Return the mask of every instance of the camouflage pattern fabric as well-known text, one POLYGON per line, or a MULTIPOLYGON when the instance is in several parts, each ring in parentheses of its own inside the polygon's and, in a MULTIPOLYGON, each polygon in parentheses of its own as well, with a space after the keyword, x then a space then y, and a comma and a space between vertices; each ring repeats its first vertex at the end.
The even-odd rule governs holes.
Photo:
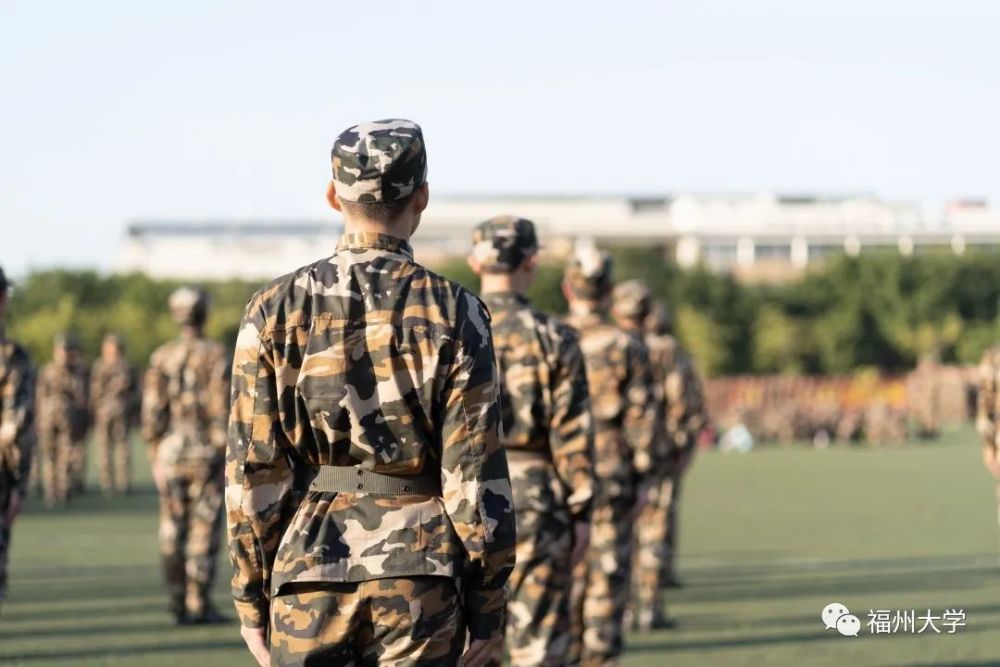
MULTIPOLYGON (((998 423, 1000 419, 1000 347, 993 347, 984 353, 978 368, 977 404, 976 415, 976 428, 984 447, 996 449, 1000 445, 998 423)), ((998 482, 996 488, 998 527, 1000 527, 1000 482, 998 482)))
POLYGON ((34 445, 34 378, 29 355, 21 346, 5 338, 0 326, 0 600, 4 599, 6 593, 8 556, 12 529, 4 520, 12 493, 17 490, 23 498, 26 493, 34 445))
MULTIPOLYGON (((633 509, 639 490, 662 464, 657 455, 660 433, 660 405, 659 392, 651 372, 648 352, 640 337, 626 332, 609 322, 598 301, 573 303, 567 322, 579 331, 586 365, 596 432, 595 445, 597 488, 591 528, 591 541, 586 558, 576 573, 571 609, 575 645, 571 650, 571 659, 579 658, 583 665, 612 663, 623 649, 622 622, 628 601, 631 575, 633 509)), ((580 280, 571 264, 566 283, 575 293, 591 295, 600 299, 607 289, 580 280)), ((594 266, 603 267, 594 278, 606 286, 611 283, 603 270, 604 262, 594 262, 594 266)))
POLYGON ((86 437, 89 419, 88 373, 84 364, 74 361, 63 364, 51 362, 43 367, 39 374, 37 386, 37 406, 39 437, 40 467, 44 495, 48 503, 64 503, 77 491, 85 469, 86 437))
POLYGON ((510 272, 519 267, 524 261, 538 252, 539 245, 534 225, 531 221, 511 216, 500 216, 481 223, 474 229, 472 239, 473 246, 472 255, 484 272, 510 272))
POLYGON ((221 527, 225 435, 228 413, 228 367, 225 347, 195 336, 184 335, 163 345, 153 352, 144 380, 142 415, 142 434, 150 448, 150 458, 163 471, 166 484, 160 495, 160 546, 171 609, 176 615, 185 612, 193 616, 203 614, 210 606, 209 595, 214 578, 221 527))
POLYGON ((346 130, 337 137, 332 150, 333 180, 340 200, 362 203, 389 202, 409 196, 424 184, 427 174, 427 159, 421 127, 413 122, 399 118, 358 124, 346 130))
POLYGON ((512 293, 489 293, 483 297, 492 316, 495 347, 501 378, 504 444, 507 448, 517 521, 517 561, 510 579, 511 596, 505 640, 512 666, 564 665, 569 645, 569 593, 573 523, 588 520, 594 484, 593 428, 585 366, 577 334, 571 328, 532 308, 526 298, 512 293))
POLYGON ((295 583, 274 598, 270 643, 270 664, 274 667, 298 665, 315 665, 407 667, 456 665, 464 647, 465 636, 459 595, 452 580, 441 577, 390 578, 348 583, 295 583))
POLYGON ((267 627, 269 602, 287 584, 298 582, 358 582, 429 575, 459 580, 465 621, 472 638, 494 638, 502 632, 507 595, 504 588, 514 563, 515 527, 509 476, 502 442, 498 384, 488 312, 475 295, 414 263, 410 243, 384 234, 345 234, 334 255, 265 285, 250 301, 243 318, 235 352, 226 493, 234 601, 245 627, 267 627), (316 465, 359 466, 376 472, 403 475, 440 475, 443 497, 305 492, 316 465))
POLYGON ((91 375, 90 397, 94 419, 94 431, 98 449, 101 488, 105 493, 116 492, 127 493, 131 485, 131 449, 128 437, 130 428, 135 420, 135 414, 138 402, 138 391, 135 373, 126 360, 106 361, 98 357, 92 366, 91 375))

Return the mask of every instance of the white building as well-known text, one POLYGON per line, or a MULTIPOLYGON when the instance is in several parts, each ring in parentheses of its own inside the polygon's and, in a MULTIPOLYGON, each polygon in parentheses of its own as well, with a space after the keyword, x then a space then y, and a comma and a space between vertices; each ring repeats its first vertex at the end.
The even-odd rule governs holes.
MULTIPOLYGON (((875 248, 909 254, 934 248, 960 253, 971 247, 1000 249, 1000 212, 981 201, 963 201, 950 205, 938 217, 914 204, 887 202, 867 194, 834 197, 763 194, 741 195, 684 195, 657 197, 589 196, 514 196, 436 197, 425 212, 413 245, 418 258, 427 264, 468 253, 471 230, 479 222, 495 215, 515 214, 535 221, 547 253, 564 257, 577 239, 588 238, 603 244, 636 245, 658 248, 685 267, 701 263, 751 279, 783 279, 834 253, 859 254, 875 248)), ((119 268, 161 276, 208 279, 231 277, 262 278, 287 272, 331 253, 341 233, 340 222, 275 222, 265 223, 196 223, 138 222, 130 225, 119 268)))

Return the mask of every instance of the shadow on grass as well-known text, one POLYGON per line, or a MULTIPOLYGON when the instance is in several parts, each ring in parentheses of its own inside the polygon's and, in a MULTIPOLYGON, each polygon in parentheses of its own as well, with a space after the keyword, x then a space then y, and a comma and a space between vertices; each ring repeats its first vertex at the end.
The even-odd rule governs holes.
POLYGON ((28 662, 59 659, 78 659, 145 655, 161 653, 172 655, 182 652, 212 650, 227 650, 243 648, 245 644, 239 639, 231 640, 199 641, 179 643, 162 642, 154 644, 125 646, 119 647, 92 647, 80 649, 7 654, 0 651, 0 659, 4 660, 28 662))

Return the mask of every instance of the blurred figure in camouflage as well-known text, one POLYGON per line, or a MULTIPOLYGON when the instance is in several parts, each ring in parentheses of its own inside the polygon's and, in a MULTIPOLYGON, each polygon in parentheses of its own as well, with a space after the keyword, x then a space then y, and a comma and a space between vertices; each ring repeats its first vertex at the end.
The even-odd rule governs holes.
POLYGON ((917 434, 920 438, 929 439, 937 438, 940 434, 942 417, 942 370, 937 349, 919 355, 917 366, 907 379, 907 400, 910 416, 916 424, 917 434))
POLYGON ((131 449, 128 436, 136 417, 139 397, 135 373, 124 356, 123 343, 118 335, 108 335, 103 339, 100 357, 92 364, 91 374, 90 397, 94 422, 94 430, 98 451, 101 488, 107 496, 116 493, 127 494, 131 489, 131 449))
POLYGON ((666 542, 660 579, 660 587, 679 588, 681 584, 676 575, 675 565, 677 550, 680 500, 683 476, 688 470, 701 434, 710 425, 704 395, 704 388, 692 358, 680 345, 673 333, 673 327, 669 309, 662 303, 653 303, 645 322, 646 339, 655 368, 667 368, 672 370, 659 380, 663 388, 667 408, 665 425, 668 436, 673 446, 669 478, 660 492, 661 506, 666 506, 666 517, 662 513, 659 518, 665 518, 667 527, 666 542))
POLYGON ((515 557, 515 527, 509 476, 502 442, 498 378, 487 309, 472 293, 416 264, 409 241, 427 204, 426 155, 421 128, 409 120, 383 120, 356 125, 339 134, 332 151, 333 176, 326 195, 331 206, 343 213, 345 233, 333 255, 271 282, 253 295, 244 314, 235 352, 226 495, 234 597, 246 643, 260 664, 456 665, 464 652, 464 665, 489 665, 502 638, 507 598, 506 585, 515 557))
POLYGON ((623 649, 623 618, 628 604, 631 581, 632 542, 635 517, 645 501, 642 495, 662 464, 658 459, 660 410, 659 392, 652 374, 646 346, 637 334, 626 332, 608 319, 608 303, 612 287, 610 258, 591 246, 580 246, 565 271, 563 290, 571 308, 566 321, 579 331, 587 371, 595 428, 596 486, 592 514, 590 544, 584 560, 575 572, 571 606, 574 644, 570 659, 585 665, 615 665, 623 649))
POLYGON ((223 477, 228 409, 228 360, 224 346, 203 338, 203 327, 208 314, 208 296, 201 288, 183 287, 170 294, 168 304, 173 317, 181 328, 179 337, 162 345, 153 352, 143 384, 142 435, 148 445, 154 481, 160 496, 159 538, 170 611, 178 624, 198 624, 222 622, 227 620, 217 612, 210 599, 220 539, 223 496, 223 477))
POLYGON ((515 217, 496 217, 475 227, 470 267, 481 277, 481 295, 492 316, 492 328, 501 382, 503 434, 512 483, 517 529, 516 565, 510 579, 511 599, 508 606, 506 642, 511 665, 525 667, 566 665, 569 646, 569 595, 571 571, 586 551, 593 486, 593 429, 586 373, 577 333, 568 326, 534 309, 525 295, 536 276, 539 245, 533 222, 515 217))
POLYGON ((86 459, 86 437, 89 424, 88 371, 81 357, 79 341, 73 333, 64 333, 56 336, 53 352, 53 360, 40 369, 37 386, 37 408, 39 432, 40 466, 44 497, 48 505, 65 504, 74 493, 81 491, 86 459))
POLYGON ((4 600, 7 588, 7 566, 12 528, 19 513, 27 487, 35 436, 33 418, 34 395, 33 376, 30 358, 24 348, 6 337, 5 325, 10 289, 10 284, 0 267, 0 603, 4 600))
POLYGON ((979 366, 976 425, 983 444, 982 457, 984 465, 998 482, 996 487, 998 510, 998 523, 1000 523, 1000 427, 1000 376, 1000 346, 985 351, 979 366))

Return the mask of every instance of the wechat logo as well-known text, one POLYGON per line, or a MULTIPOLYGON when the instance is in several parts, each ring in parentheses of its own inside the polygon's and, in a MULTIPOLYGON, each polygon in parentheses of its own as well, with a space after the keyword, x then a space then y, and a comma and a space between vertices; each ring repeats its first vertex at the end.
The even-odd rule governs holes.
POLYGON ((821 620, 827 630, 834 629, 844 636, 857 637, 861 629, 861 623, 857 616, 850 614, 849 610, 843 604, 837 603, 829 603, 822 611, 821 616, 821 620))

